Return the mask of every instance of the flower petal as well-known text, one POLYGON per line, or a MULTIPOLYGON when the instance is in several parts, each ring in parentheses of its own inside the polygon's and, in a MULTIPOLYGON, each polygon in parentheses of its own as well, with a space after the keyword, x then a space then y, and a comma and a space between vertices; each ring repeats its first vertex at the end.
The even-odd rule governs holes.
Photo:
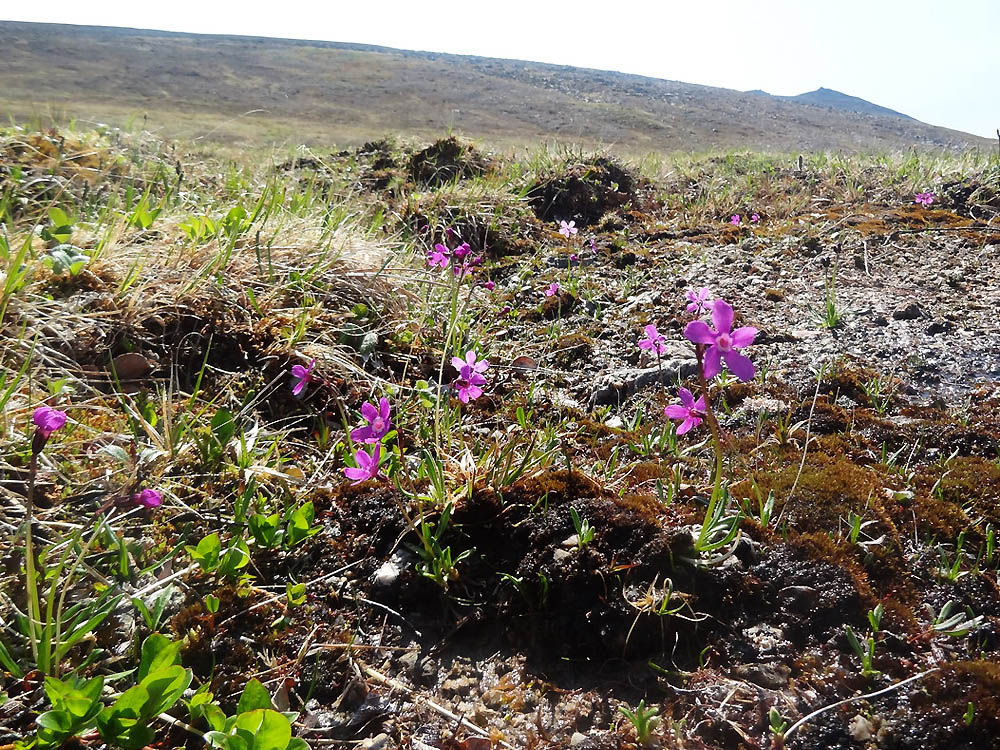
POLYGON ((677 427, 676 432, 677 435, 682 435, 686 433, 696 425, 694 418, 688 417, 677 427))
POLYGON ((296 396, 300 395, 304 390, 307 383, 306 379, 302 379, 295 383, 292 389, 292 395, 296 396))
POLYGON ((755 327, 747 326, 738 329, 732 332, 732 347, 737 349, 746 347, 752 345, 758 331, 755 327))
POLYGON ((355 480, 355 484, 365 480, 365 479, 370 478, 368 472, 363 469, 351 467, 345 467, 344 470, 345 475, 349 478, 355 480))
POLYGON ((693 408, 695 401, 692 393, 687 389, 683 387, 678 389, 678 394, 683 405, 688 409, 693 408))
POLYGON ((725 358, 726 364, 730 371, 742 381, 745 382, 752 380, 755 374, 755 368, 750 359, 734 350, 730 350, 725 353, 725 358))
POLYGON ((379 416, 381 416, 383 420, 388 420, 390 413, 390 405, 388 399, 384 397, 382 397, 379 402, 379 416))
POLYGON ((462 358, 455 356, 450 360, 452 365, 456 370, 461 371, 466 366, 466 362, 462 358))
POLYGON ((364 419, 371 424, 378 416, 378 412, 375 406, 371 403, 365 402, 361 407, 361 412, 364 419))
POLYGON ((664 412, 665 416, 671 419, 686 419, 689 415, 689 410, 682 405, 672 404, 665 407, 664 412))
POLYGON ((297 364, 292 366, 291 371, 290 370, 292 376, 300 379, 304 378, 308 376, 308 370, 302 365, 297 364))
POLYGON ((724 299, 716 299, 712 308, 712 316, 715 327, 718 333, 730 333, 734 317, 733 309, 724 299))
POLYGON ((684 336, 690 341, 697 344, 711 345, 715 343, 716 337, 716 333, 703 321, 698 320, 688 323, 684 331, 684 336))
POLYGON ((718 375, 721 371, 721 349, 717 346, 712 346, 705 352, 704 363, 704 376, 708 381, 718 375))
POLYGON ((694 410, 701 413, 706 413, 706 407, 705 398, 702 394, 695 402, 692 408, 694 410))

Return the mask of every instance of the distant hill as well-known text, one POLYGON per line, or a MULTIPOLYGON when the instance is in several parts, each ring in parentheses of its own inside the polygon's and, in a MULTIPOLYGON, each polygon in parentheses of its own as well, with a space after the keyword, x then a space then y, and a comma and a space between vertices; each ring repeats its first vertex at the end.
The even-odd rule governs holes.
POLYGON ((794 96, 780 97, 789 101, 796 101, 802 103, 865 114, 902 118, 916 122, 915 118, 857 97, 851 96, 838 91, 820 87, 816 90, 794 96))
POLYGON ((201 35, 117 28, 0 22, 0 115, 25 118, 35 115, 117 122, 133 116, 166 135, 199 136, 241 144, 274 142, 354 145, 391 132, 433 138, 447 129, 502 144, 533 143, 543 140, 612 145, 631 151, 749 149, 783 151, 991 148, 987 139, 922 123, 864 101, 824 89, 797 97, 781 98, 620 73, 511 60, 407 51, 365 45, 252 37, 201 35))

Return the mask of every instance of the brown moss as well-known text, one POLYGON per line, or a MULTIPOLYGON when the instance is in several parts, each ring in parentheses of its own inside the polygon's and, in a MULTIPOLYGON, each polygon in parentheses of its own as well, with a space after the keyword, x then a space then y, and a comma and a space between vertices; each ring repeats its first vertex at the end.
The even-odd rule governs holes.
MULTIPOLYGON (((883 484, 875 471, 858 465, 845 454, 831 455, 811 452, 802 468, 791 503, 784 512, 795 529, 804 532, 827 532, 836 530, 851 511, 870 518, 869 507, 881 503, 883 484)), ((788 496, 799 472, 798 463, 793 463, 777 471, 769 471, 755 476, 763 497, 773 490, 781 505, 788 496)))
POLYGON ((940 479, 939 490, 942 501, 958 505, 969 517, 980 518, 995 525, 1000 524, 1000 467, 996 463, 974 456, 963 457, 959 456, 948 462, 948 468, 940 479))
POLYGON ((558 340, 553 358, 556 365, 564 369, 569 369, 576 364, 589 358, 593 352, 593 344, 589 337, 580 333, 575 333, 562 337, 558 340))

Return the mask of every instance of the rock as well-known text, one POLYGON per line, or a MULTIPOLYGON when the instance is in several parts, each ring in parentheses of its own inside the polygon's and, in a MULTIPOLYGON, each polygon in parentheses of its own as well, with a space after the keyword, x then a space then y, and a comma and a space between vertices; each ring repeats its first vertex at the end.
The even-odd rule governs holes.
POLYGON ((383 563, 374 574, 373 579, 376 584, 380 586, 390 586, 398 579, 400 572, 400 568, 391 560, 383 563))
POLYGON ((557 548, 553 554, 553 558, 556 563, 561 562, 567 559, 572 556, 572 552, 569 550, 561 548, 557 548))
POLYGON ((914 320, 927 316, 924 310, 915 302, 911 302, 904 305, 901 305, 894 310, 892 314, 893 319, 898 320, 914 320))
POLYGON ((361 750, 390 750, 396 747, 395 744, 389 735, 382 733, 373 738, 369 738, 361 742, 357 747, 361 750))
POLYGON ((938 320, 931 323, 924 331, 929 335, 935 335, 947 332, 953 329, 953 324, 947 321, 942 321, 938 320))
POLYGON ((873 319, 873 325, 883 327, 890 325, 888 320, 883 314, 877 314, 873 319))
POLYGON ((605 375, 591 395, 588 407, 592 411, 596 406, 609 405, 616 406, 642 389, 659 383, 669 387, 677 377, 684 380, 697 374, 697 363, 693 357, 664 359, 661 363, 662 369, 655 367, 650 368, 621 370, 605 375))
POLYGON ((575 747, 581 744, 587 740, 587 735, 577 731, 578 732, 574 732, 570 739, 570 746, 575 747))
POLYGON ((857 742, 865 742, 870 741, 873 737, 874 726, 867 718, 858 713, 849 723, 849 731, 853 739, 857 742))
POLYGON ((764 291, 764 296, 766 300, 774 302, 785 301, 785 294, 782 290, 774 288, 769 288, 764 291))
POLYGON ((479 682, 477 678, 466 675, 460 675, 445 679, 441 686, 441 692, 447 696, 451 697, 456 696, 465 696, 470 694, 474 689, 478 688, 479 682))

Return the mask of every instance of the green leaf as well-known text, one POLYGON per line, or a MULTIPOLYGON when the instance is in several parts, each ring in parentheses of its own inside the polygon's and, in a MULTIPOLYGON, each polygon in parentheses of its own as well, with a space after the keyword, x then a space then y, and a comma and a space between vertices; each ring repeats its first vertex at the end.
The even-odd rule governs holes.
POLYGON ((66 734, 71 728, 73 723, 71 715, 65 711, 50 710, 40 715, 36 718, 36 725, 52 731, 66 734))
POLYGON ((140 663, 137 679, 140 683, 151 673, 176 665, 180 663, 180 656, 181 642, 173 642, 162 634, 154 633, 142 643, 140 663))
POLYGON ((172 707, 177 701, 190 684, 193 676, 191 671, 176 665, 149 674, 137 687, 144 687, 150 698, 143 708, 143 718, 152 718, 172 707))
POLYGON ((254 678, 249 681, 245 687, 239 701, 237 711, 241 714, 259 709, 273 709, 274 707, 269 693, 258 680, 254 678))
POLYGON ((202 539, 196 547, 186 545, 185 549, 195 562, 206 572, 213 572, 218 568, 221 551, 221 540, 218 534, 213 532, 202 539))
POLYGON ((219 410, 213 417, 211 421, 211 429, 213 435, 221 446, 225 447, 234 436, 236 427, 233 415, 228 410, 219 410))
POLYGON ((285 750, 291 739, 291 725, 287 718, 278 712, 270 709, 258 709, 245 713, 241 713, 237 718, 235 728, 238 733, 247 732, 252 738, 251 750, 285 750))

